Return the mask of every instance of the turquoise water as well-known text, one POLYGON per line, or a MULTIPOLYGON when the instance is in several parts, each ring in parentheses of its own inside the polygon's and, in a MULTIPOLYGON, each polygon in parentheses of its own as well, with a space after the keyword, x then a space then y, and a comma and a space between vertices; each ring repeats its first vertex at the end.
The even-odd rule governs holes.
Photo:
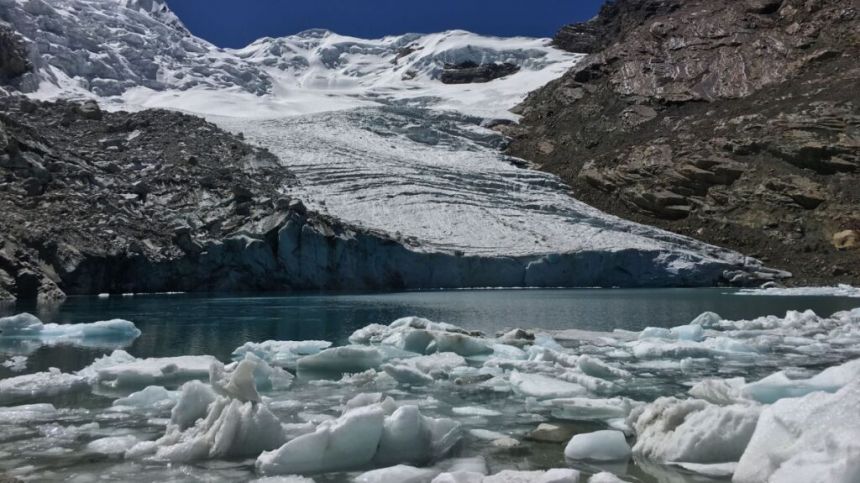
MULTIPOLYGON (((282 340, 327 340, 342 344, 354 330, 371 323, 387 324, 401 317, 413 315, 450 323, 489 334, 511 327, 608 331, 615 329, 640 330, 648 326, 670 327, 685 324, 704 311, 713 311, 732 321, 766 315, 784 315, 786 311, 812 309, 821 316, 860 306, 860 299, 832 297, 739 296, 729 289, 584 289, 566 290, 475 290, 362 294, 261 296, 150 295, 101 299, 94 297, 72 297, 65 304, 48 308, 22 306, 0 309, 0 316, 28 310, 45 322, 72 323, 121 318, 134 322, 143 333, 126 351, 138 357, 154 357, 193 354, 209 354, 226 361, 235 348, 249 341, 282 340)), ((57 367, 65 371, 79 370, 107 351, 62 347, 44 347, 29 357, 28 372, 57 367)))
MULTIPOLYGON (((784 315, 786 311, 811 309, 822 315, 860 306, 858 298, 816 297, 739 296, 726 289, 584 290, 500 290, 366 294, 251 296, 160 295, 110 298, 76 297, 57 307, 20 307, 0 309, 0 316, 29 310, 45 322, 74 323, 120 318, 133 321, 143 334, 125 350, 140 358, 210 353, 226 363, 234 349, 248 341, 320 339, 343 343, 354 330, 371 323, 387 324, 400 317, 416 315, 490 333, 513 327, 607 331, 615 329, 640 330, 648 326, 670 327, 685 324, 704 311, 714 311, 729 319, 747 319, 765 315, 784 315)), ((130 434, 141 440, 153 440, 164 434, 169 409, 127 414, 110 410, 117 393, 105 393, 102 386, 93 389, 19 403, 51 403, 61 410, 56 419, 24 424, 0 421, 0 476, 21 474, 37 481, 92 481, 95 474, 103 481, 190 481, 225 482, 248 481, 255 477, 254 459, 218 460, 172 465, 101 456, 86 450, 86 445, 97 438, 130 434)), ((454 417, 468 429, 495 430, 514 437, 523 444, 512 449, 493 448, 489 443, 467 434, 456 456, 482 456, 493 473, 506 469, 544 469, 571 465, 590 474, 605 469, 638 483, 720 483, 728 480, 705 477, 635 459, 606 467, 564 460, 561 444, 528 441, 523 437, 540 422, 548 421, 570 429, 570 434, 605 429, 602 423, 558 421, 544 408, 530 406, 519 396, 441 381, 435 385, 383 389, 401 403, 417 404, 430 417, 454 417), (498 417, 455 416, 453 407, 476 406, 498 412, 498 417)), ((732 377, 740 374, 754 379, 775 371, 774 361, 762 368, 763 359, 714 359, 683 370, 671 361, 643 361, 657 365, 627 366, 634 374, 620 395, 648 401, 662 395, 684 396, 691 382, 707 376, 732 377)), ((275 402, 290 402, 274 411, 283 423, 300 423, 338 416, 340 403, 375 388, 300 379, 288 391, 267 393, 275 402)), ((80 370, 109 350, 57 346, 43 347, 30 354, 24 374, 56 367, 68 373, 80 370)), ((319 475, 315 481, 330 483, 349 482, 356 472, 319 475)), ((0 379, 17 375, 0 366, 0 379)), ((596 347, 579 347, 586 353, 599 351, 596 347)), ((5 346, 0 339, 0 361, 5 346)), ((813 365, 829 363, 816 358, 813 365)))

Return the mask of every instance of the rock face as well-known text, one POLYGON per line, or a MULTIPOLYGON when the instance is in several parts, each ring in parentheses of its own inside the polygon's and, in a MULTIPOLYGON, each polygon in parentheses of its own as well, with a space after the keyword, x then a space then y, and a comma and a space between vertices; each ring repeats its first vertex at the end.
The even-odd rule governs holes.
POLYGON ((569 182, 575 196, 605 211, 762 257, 768 264, 794 272, 797 283, 827 282, 860 280, 860 258, 855 250, 839 249, 833 235, 860 227, 860 97, 857 92, 860 70, 854 61, 860 53, 860 11, 852 0, 659 1, 655 0, 618 0, 604 7, 597 19, 561 30, 555 41, 560 47, 592 53, 564 77, 533 93, 517 110, 524 116, 522 125, 497 127, 513 138, 510 153, 534 161, 569 182))
POLYGON ((0 24, 0 83, 4 84, 9 82, 29 71, 32 67, 27 57, 26 49, 17 34, 11 29, 0 24))
POLYGON ((466 61, 458 64, 450 64, 446 65, 440 76, 440 81, 446 84, 455 84, 484 83, 516 73, 521 69, 516 64, 508 63, 494 63, 480 64, 470 61, 466 61))

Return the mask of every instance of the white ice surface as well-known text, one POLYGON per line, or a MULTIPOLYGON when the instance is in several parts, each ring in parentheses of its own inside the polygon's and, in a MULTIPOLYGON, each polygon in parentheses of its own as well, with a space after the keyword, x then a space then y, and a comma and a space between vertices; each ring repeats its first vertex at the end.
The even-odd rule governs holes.
POLYGON ((860 380, 856 380, 833 394, 821 392, 812 393, 800 398, 782 399, 764 410, 749 444, 739 462, 733 478, 733 483, 791 483, 795 482, 814 483, 852 483, 860 481, 860 438, 860 380))
POLYGON ((718 406, 701 400, 691 399, 682 400, 664 397, 645 406, 640 413, 631 416, 637 439, 633 449, 634 454, 656 461, 667 463, 676 462, 699 463, 723 463, 737 461, 752 436, 761 408, 753 405, 718 406))
POLYGON ((86 379, 80 376, 60 372, 57 368, 52 368, 48 371, 12 377, 0 380, 0 403, 29 399, 41 399, 81 390, 88 386, 86 379))
POLYGON ((460 435, 459 425, 452 420, 427 418, 421 415, 416 406, 402 406, 387 416, 388 409, 382 404, 372 404, 350 410, 338 419, 324 422, 312 433, 298 437, 276 450, 260 454, 256 464, 257 470, 264 474, 310 474, 319 472, 356 469, 370 465, 385 467, 401 463, 424 464, 444 456, 459 439, 460 435))
POLYGON ((166 382, 179 382, 192 379, 208 379, 210 367, 218 361, 212 356, 183 356, 159 358, 137 359, 121 351, 115 351, 112 355, 97 361, 92 365, 78 373, 92 377, 95 382, 117 387, 143 387, 160 384, 166 382), (121 361, 115 363, 110 359, 116 357, 121 361))
POLYGON ((739 295, 781 296, 791 296, 795 297, 802 296, 829 297, 851 297, 856 298, 860 297, 860 287, 855 287, 845 284, 840 284, 836 286, 824 287, 794 287, 790 288, 776 287, 757 289, 742 289, 734 294, 739 295))
POLYGON ((99 348, 108 349, 121 348, 129 345, 142 333, 131 321, 117 319, 90 323, 66 324, 44 323, 36 317, 28 313, 21 313, 16 315, 0 318, 0 349, 7 351, 21 351, 26 354, 35 351, 39 346, 66 345, 88 348, 99 348))
POLYGON ((631 455, 631 450, 622 431, 602 430, 589 433, 585 433, 574 435, 566 446, 564 451, 565 457, 574 460, 609 461, 620 461, 627 460, 631 455))

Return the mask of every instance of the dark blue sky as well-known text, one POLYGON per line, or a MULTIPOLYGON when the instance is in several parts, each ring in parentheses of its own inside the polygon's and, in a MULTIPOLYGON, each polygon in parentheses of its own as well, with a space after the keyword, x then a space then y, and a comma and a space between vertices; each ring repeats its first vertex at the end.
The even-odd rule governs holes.
POLYGON ((287 35, 311 28, 325 28, 344 34, 367 38, 410 32, 426 33, 454 29, 464 29, 483 34, 502 36, 550 36, 564 24, 588 19, 595 15, 603 0, 300 0, 166 0, 170 7, 193 33, 221 47, 241 47, 260 37, 287 35))

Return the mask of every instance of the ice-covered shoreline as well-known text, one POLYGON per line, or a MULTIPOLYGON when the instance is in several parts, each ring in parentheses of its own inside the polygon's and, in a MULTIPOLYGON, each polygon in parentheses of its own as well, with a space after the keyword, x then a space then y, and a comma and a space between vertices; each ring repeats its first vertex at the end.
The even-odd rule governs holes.
MULTIPOLYGON (((114 455, 113 477, 131 478, 133 472, 168 472, 164 464, 255 457, 257 475, 332 473, 336 481, 582 481, 600 465, 612 463, 624 481, 630 464, 655 477, 691 478, 734 474, 734 482, 785 481, 801 469, 810 481, 853 482, 859 448, 850 436, 860 429, 860 420, 850 409, 860 403, 860 309, 820 317, 809 311, 733 322, 707 312, 688 324, 669 329, 649 328, 640 332, 550 333, 520 329, 489 336, 451 325, 408 316, 389 325, 373 324, 354 332, 347 345, 334 347, 327 341, 272 341, 245 344, 235 349, 233 362, 226 364, 204 355, 142 360, 118 350, 73 375, 56 371, 0 380, 0 396, 20 385, 47 389, 28 402, 41 404, 0 409, 3 432, 38 421, 57 421, 76 436, 68 441, 47 433, 27 439, 21 449, 58 445, 67 451, 114 455), (560 467, 550 472, 515 473, 504 462, 512 452, 535 450, 556 452, 560 467), (51 396, 89 391, 116 399, 105 409, 64 409, 50 406, 51 396), (399 441, 424 441, 405 453, 399 441), (87 442, 75 450, 75 440, 87 442)), ((46 476, 37 457, 19 476, 46 476)), ((211 477, 227 479, 236 475, 212 468, 211 477)), ((590 479, 603 482, 608 473, 590 479)), ((10 461, 0 457, 0 469, 10 461)))

